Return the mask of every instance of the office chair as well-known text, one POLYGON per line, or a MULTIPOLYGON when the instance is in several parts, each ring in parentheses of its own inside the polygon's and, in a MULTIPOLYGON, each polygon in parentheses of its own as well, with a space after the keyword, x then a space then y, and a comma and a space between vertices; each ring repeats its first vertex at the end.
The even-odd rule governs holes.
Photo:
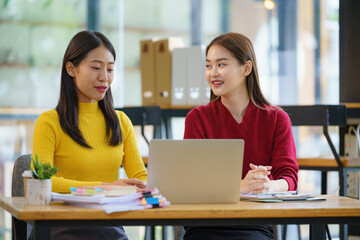
MULTIPOLYGON (((22 175, 23 172, 30 169, 31 159, 31 154, 27 154, 21 156, 17 158, 14 164, 12 178, 12 197, 21 197, 25 195, 24 192, 24 187, 22 175)), ((12 217, 12 239, 14 240, 23 239, 27 239, 28 233, 29 232, 30 234, 30 230, 29 228, 27 232, 23 232, 18 234, 17 235, 15 229, 21 227, 25 227, 21 225, 27 225, 25 222, 17 220, 16 218, 12 217)))

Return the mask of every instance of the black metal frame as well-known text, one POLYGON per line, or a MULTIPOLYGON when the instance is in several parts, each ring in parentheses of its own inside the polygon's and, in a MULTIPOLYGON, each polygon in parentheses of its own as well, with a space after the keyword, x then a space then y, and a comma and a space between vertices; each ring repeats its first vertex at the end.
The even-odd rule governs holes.
POLYGON ((148 106, 146 107, 132 107, 116 108, 115 110, 123 111, 130 119, 133 125, 137 125, 141 126, 141 132, 143 137, 147 143, 149 145, 149 141, 145 134, 144 129, 146 125, 150 125, 157 126, 161 125, 161 111, 160 107, 156 106, 148 106))
POLYGON ((352 119, 350 118, 355 118, 359 119, 360 117, 360 108, 347 108, 347 118, 352 119))
POLYGON ((328 132, 328 126, 334 126, 345 127, 347 123, 347 110, 345 105, 311 105, 307 106, 281 106, 288 114, 292 122, 293 126, 323 126, 323 133, 328 143, 334 157, 337 163, 337 167, 303 167, 300 169, 307 170, 320 170, 322 173, 321 178, 322 182, 321 193, 326 195, 327 179, 327 171, 338 171, 339 174, 340 192, 341 197, 346 195, 346 177, 345 173, 346 171, 341 161, 340 156, 337 152, 328 132))
MULTIPOLYGON (((79 226, 89 227, 94 226, 118 226, 122 225, 127 226, 146 226, 167 225, 180 226, 184 225, 201 226, 213 226, 220 225, 227 226, 261 224, 310 224, 310 239, 318 240, 325 239, 325 224, 347 224, 356 222, 360 222, 360 217, 302 217, 298 218, 243 218, 207 219, 209 218, 201 219, 122 219, 106 220, 102 219, 94 220, 53 220, 29 221, 33 226, 35 230, 35 240, 41 240, 50 239, 50 227, 79 226)), ((18 230, 26 232, 26 228, 22 229, 18 230)))

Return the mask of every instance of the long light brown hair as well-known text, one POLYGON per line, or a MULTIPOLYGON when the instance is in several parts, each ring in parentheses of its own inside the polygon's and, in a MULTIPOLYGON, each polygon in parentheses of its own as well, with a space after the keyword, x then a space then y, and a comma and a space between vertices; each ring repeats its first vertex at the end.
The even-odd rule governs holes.
MULTIPOLYGON (((243 35, 238 33, 234 33, 230 32, 219 36, 212 40, 206 49, 206 57, 209 50, 212 46, 217 45, 221 46, 228 50, 239 62, 243 66, 247 61, 251 61, 252 65, 252 69, 250 73, 246 78, 246 84, 249 96, 251 101, 258 107, 262 108, 266 105, 270 105, 269 101, 265 98, 260 88, 255 54, 252 43, 247 37, 243 35)), ((210 101, 216 101, 219 97, 214 94, 211 89, 210 101)))

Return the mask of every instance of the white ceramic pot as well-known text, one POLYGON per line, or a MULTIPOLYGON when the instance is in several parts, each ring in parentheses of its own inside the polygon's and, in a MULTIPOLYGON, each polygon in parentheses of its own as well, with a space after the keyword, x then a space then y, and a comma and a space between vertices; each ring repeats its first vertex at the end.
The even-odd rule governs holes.
POLYGON ((51 198, 52 184, 51 179, 39 180, 41 179, 27 179, 26 196, 26 204, 29 205, 49 205, 51 202, 51 198))

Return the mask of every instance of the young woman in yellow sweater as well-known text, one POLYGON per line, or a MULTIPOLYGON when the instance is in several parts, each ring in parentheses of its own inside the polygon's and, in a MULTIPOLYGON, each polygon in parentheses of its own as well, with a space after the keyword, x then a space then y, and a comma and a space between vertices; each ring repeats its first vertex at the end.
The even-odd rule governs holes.
MULTIPOLYGON (((122 112, 114 110, 112 96, 110 87, 114 77, 115 51, 110 41, 101 32, 83 31, 75 35, 70 42, 65 53, 62 66, 60 98, 56 109, 43 113, 37 120, 34 133, 33 146, 33 155, 37 154, 42 162, 48 162, 60 169, 52 179, 53 192, 70 192, 70 187, 78 186, 103 184, 134 185, 140 188, 146 188, 147 173, 139 152, 133 127, 129 118, 122 112), (129 179, 119 179, 119 171, 122 164, 129 179)), ((88 229, 60 228, 52 230, 52 239, 71 239, 68 235, 72 235, 74 239, 128 239, 121 227, 106 228, 105 227, 88 229)))

